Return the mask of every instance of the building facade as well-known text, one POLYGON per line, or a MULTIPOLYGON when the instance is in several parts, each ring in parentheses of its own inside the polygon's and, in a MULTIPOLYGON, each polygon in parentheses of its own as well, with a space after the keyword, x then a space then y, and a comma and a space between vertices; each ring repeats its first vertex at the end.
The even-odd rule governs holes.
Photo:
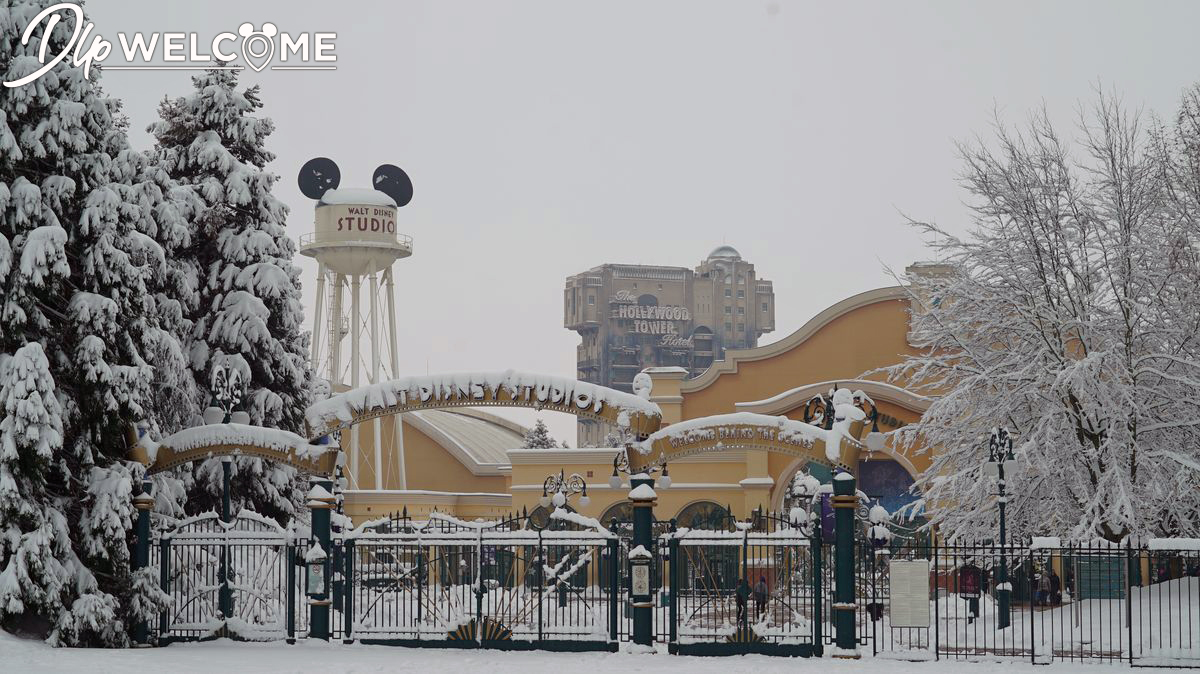
MULTIPOLYGON (((726 350, 754 348, 760 336, 774 329, 775 303, 771 281, 758 278, 753 264, 745 260, 731 246, 720 246, 695 268, 642 265, 605 264, 567 278, 564 293, 564 326, 580 334, 581 342, 577 349, 577 378, 630 393, 634 375, 648 367, 682 367, 695 377, 723 358, 726 350)), ((580 446, 604 445, 610 428, 604 423, 580 420, 577 440, 580 446)))
MULTIPOLYGON (((825 309, 793 333, 767 346, 728 350, 723 359, 698 376, 681 367, 649 367, 646 372, 651 381, 650 401, 660 406, 664 427, 700 418, 742 412, 804 420, 808 402, 835 387, 864 392, 878 409, 878 430, 886 433, 918 420, 931 401, 904 388, 903 382, 886 383, 879 374, 863 375, 917 352, 908 342, 909 302, 905 288, 888 286, 849 297, 825 309)), ((446 412, 427 427, 406 415, 405 444, 414 448, 405 459, 413 463, 407 489, 353 491, 346 496, 346 511, 357 522, 404 509, 417 518, 435 509, 464 518, 494 517, 503 512, 537 512, 546 476, 577 473, 588 482, 589 504, 571 503, 581 514, 607 521, 628 516, 628 482, 615 489, 608 484, 615 458, 624 448, 560 449, 519 449, 518 429, 481 413, 467 419, 446 412), (487 439, 467 434, 477 426, 488 429, 487 439), (418 475, 416 462, 433 469, 418 475), (506 452, 500 448, 504 441, 512 444, 506 452), (416 445, 426 448, 418 457, 416 445)), ((832 478, 828 467, 794 454, 728 441, 717 451, 701 452, 670 463, 671 487, 658 489, 657 518, 685 521, 728 513, 742 519, 757 508, 779 511, 785 504, 791 479, 802 472, 825 482, 832 478)), ((894 511, 920 496, 909 491, 913 481, 929 468, 933 455, 920 448, 894 448, 890 437, 882 448, 852 450, 844 460, 869 498, 894 511)))

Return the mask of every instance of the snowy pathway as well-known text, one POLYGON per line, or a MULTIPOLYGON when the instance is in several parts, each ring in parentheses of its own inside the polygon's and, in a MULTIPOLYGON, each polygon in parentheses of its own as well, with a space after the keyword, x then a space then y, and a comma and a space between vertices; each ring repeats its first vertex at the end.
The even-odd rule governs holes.
POLYGON ((866 659, 858 661, 817 660, 745 656, 714 658, 630 654, 464 651, 355 645, 349 646, 302 643, 297 645, 236 643, 222 640, 203 644, 179 644, 160 649, 112 650, 52 649, 39 642, 17 639, 0 631, 0 672, 84 672, 97 674, 139 672, 250 674, 267 672, 403 672, 474 674, 536 674, 543 671, 634 674, 639 673, 669 674, 818 672, 825 674, 879 672, 890 674, 1079 674, 1083 672, 1098 674, 1129 670, 1124 666, 1057 663, 1045 668, 1017 662, 989 663, 938 662, 914 663, 866 659))

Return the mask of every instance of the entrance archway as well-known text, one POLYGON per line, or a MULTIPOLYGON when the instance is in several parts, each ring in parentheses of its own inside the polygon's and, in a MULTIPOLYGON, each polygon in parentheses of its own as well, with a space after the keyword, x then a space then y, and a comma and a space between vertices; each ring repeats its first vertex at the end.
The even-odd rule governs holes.
POLYGON ((300 436, 286 431, 239 424, 210 424, 185 429, 155 442, 144 436, 133 426, 129 431, 127 457, 146 466, 146 474, 150 475, 170 469, 192 461, 218 456, 248 456, 266 459, 294 467, 306 473, 324 476, 333 476, 336 465, 338 448, 330 444, 314 444, 300 436))
POLYGON ((626 454, 630 473, 644 472, 653 467, 695 455, 739 449, 766 450, 800 458, 851 473, 851 463, 859 450, 866 450, 864 415, 857 406, 846 404, 839 406, 832 428, 826 429, 807 423, 786 418, 750 413, 739 413, 709 416, 673 424, 654 433, 641 442, 631 445, 626 454))
POLYGON ((638 437, 643 437, 659 429, 662 414, 658 406, 638 396, 590 383, 564 378, 508 370, 500 372, 452 374, 402 378, 349 390, 313 404, 306 410, 306 419, 310 438, 324 436, 375 418, 414 411, 470 406, 507 406, 564 412, 626 428, 638 437))

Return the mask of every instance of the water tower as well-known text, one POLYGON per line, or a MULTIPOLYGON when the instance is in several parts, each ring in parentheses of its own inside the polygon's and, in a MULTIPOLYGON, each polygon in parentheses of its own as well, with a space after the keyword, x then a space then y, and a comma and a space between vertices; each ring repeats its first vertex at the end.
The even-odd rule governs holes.
MULTIPOLYGON (((313 374, 328 380, 334 392, 396 378, 398 363, 393 266, 397 260, 412 256, 412 238, 397 232, 397 209, 412 200, 413 188, 408 176, 396 166, 384 165, 375 170, 372 189, 339 189, 340 171, 330 158, 315 158, 304 164, 297 179, 303 195, 316 200, 314 232, 301 236, 299 252, 318 261, 317 287, 311 348, 313 374)), ((405 487, 402 419, 396 414, 387 430, 382 419, 375 419, 367 447, 360 447, 360 425, 350 428, 348 472, 352 488, 381 489, 391 476, 400 490, 405 487), (383 446, 390 436, 396 452, 388 452, 385 466, 383 446)))

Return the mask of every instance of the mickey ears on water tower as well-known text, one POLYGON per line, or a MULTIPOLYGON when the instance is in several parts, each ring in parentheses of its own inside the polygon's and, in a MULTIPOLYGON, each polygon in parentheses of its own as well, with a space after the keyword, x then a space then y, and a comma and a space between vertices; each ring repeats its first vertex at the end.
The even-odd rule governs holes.
MULTIPOLYGON (((317 157, 308 161, 301 167, 298 177, 298 184, 301 191, 307 198, 320 199, 328 189, 336 189, 340 183, 340 170, 333 160, 323 157, 317 157)), ((413 194, 413 186, 411 180, 403 170, 393 165, 385 164, 378 167, 374 173, 372 183, 373 188, 390 196, 400 208, 411 201, 413 194)))
POLYGON ((324 157, 319 157, 308 160, 301 168, 298 175, 298 184, 301 191, 306 197, 313 199, 320 199, 327 190, 337 188, 340 183, 340 170, 334 161, 324 157))

